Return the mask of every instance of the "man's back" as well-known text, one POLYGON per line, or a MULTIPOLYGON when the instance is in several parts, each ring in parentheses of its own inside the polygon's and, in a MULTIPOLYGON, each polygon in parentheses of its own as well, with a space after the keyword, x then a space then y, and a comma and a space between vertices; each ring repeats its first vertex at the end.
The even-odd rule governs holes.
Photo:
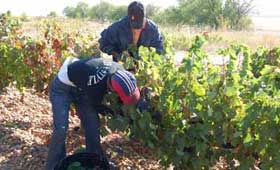
POLYGON ((74 62, 68 66, 68 72, 69 80, 74 83, 77 87, 84 91, 89 96, 91 96, 91 98, 94 104, 96 104, 100 103, 104 95, 106 94, 107 90, 107 79, 110 75, 118 70, 123 69, 122 66, 117 63, 110 61, 105 61, 104 59, 100 58, 92 58, 88 59, 82 59, 74 62))

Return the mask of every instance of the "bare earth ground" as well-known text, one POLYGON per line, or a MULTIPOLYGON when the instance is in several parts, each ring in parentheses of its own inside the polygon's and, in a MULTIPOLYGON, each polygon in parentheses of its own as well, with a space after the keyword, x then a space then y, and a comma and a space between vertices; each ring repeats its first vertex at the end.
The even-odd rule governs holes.
MULTIPOLYGON (((3 90, 0 94, 0 170, 42 170, 45 162, 47 154, 47 148, 51 132, 52 120, 51 106, 46 95, 38 94, 34 91, 28 90, 22 95, 17 89, 10 87, 3 90)), ((111 159, 118 165, 119 169, 162 169, 152 150, 144 147, 139 141, 134 140, 130 140, 120 133, 113 133, 102 138, 102 145, 111 159)), ((79 125, 79 121, 77 117, 72 115, 70 121, 67 144, 67 151, 69 155, 84 143, 84 140, 79 131, 74 128, 79 125)))
MULTIPOLYGON (((0 170, 42 170, 46 160, 49 140, 51 134, 52 120, 51 106, 47 96, 36 92, 33 90, 27 90, 23 93, 20 93, 15 87, 6 87, 0 94, 0 170)), ((167 168, 162 167, 159 163, 159 160, 156 158, 155 151, 143 146, 138 140, 127 138, 123 133, 112 133, 102 138, 102 146, 112 161, 117 165, 119 170, 136 170, 134 169, 157 170, 166 169, 173 170, 172 166, 167 168)), ((80 130, 77 130, 75 127, 79 126, 79 120, 74 113, 70 113, 70 120, 67 141, 67 151, 68 155, 72 153, 83 145, 84 145, 84 138, 81 134, 80 130)), ((221 159, 215 166, 210 169, 214 170, 224 170, 228 169, 227 164, 221 159)))

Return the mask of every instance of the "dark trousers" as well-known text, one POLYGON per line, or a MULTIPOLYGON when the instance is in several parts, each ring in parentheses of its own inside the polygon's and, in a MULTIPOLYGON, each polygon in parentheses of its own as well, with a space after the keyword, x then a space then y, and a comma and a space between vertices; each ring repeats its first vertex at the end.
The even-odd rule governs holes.
POLYGON ((53 117, 53 131, 49 147, 48 155, 46 165, 46 170, 52 170, 60 160, 62 160, 66 155, 66 149, 65 142, 67 130, 68 129, 70 104, 73 103, 76 107, 78 113, 85 133, 86 145, 86 151, 99 154, 99 155, 103 156, 103 152, 100 143, 100 127, 98 114, 93 107, 87 95, 85 94, 77 88, 67 85, 63 83, 56 77, 52 82, 50 88, 50 100, 52 105, 53 117))

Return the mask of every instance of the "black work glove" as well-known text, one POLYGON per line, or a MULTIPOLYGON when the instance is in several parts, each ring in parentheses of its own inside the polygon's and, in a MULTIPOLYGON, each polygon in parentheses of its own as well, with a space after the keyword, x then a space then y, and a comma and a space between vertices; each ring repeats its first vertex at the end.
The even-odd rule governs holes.
POLYGON ((152 118, 157 121, 160 122, 161 122, 162 118, 162 116, 161 112, 157 111, 156 111, 152 114, 152 118))
POLYGON ((141 113, 145 111, 149 111, 150 109, 150 105, 149 101, 144 98, 140 98, 140 99, 137 105, 137 110, 138 108, 141 113))
POLYGON ((140 96, 141 96, 139 101, 137 105, 137 108, 140 112, 141 113, 145 111, 150 112, 153 119, 159 122, 161 122, 162 118, 162 116, 161 112, 156 110, 152 107, 151 100, 152 96, 151 95, 152 89, 149 87, 143 87, 140 92, 140 96))
POLYGON ((149 87, 143 87, 140 92, 140 99, 137 105, 137 109, 138 108, 140 112, 149 111, 151 111, 151 103, 150 105, 151 97, 151 88, 149 87))
POLYGON ((162 116, 161 112, 157 111, 154 110, 154 108, 153 110, 151 105, 148 99, 147 101, 145 98, 140 98, 140 99, 137 105, 137 109, 141 112, 140 113, 146 112, 144 111, 150 112, 153 119, 159 122, 161 122, 162 118, 162 116))

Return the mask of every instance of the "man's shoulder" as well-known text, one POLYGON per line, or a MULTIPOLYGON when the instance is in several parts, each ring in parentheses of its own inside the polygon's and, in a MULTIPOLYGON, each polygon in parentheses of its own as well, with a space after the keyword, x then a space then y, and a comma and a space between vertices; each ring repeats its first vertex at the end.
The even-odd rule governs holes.
POLYGON ((118 63, 113 61, 110 59, 100 57, 98 58, 90 58, 86 60, 85 59, 85 64, 92 67, 100 67, 115 68, 119 69, 122 68, 122 65, 118 63))
POLYGON ((153 31, 158 30, 158 28, 157 24, 150 19, 147 18, 146 21, 147 19, 146 25, 147 23, 147 28, 148 30, 152 30, 153 31))
POLYGON ((85 57, 87 58, 83 58, 70 64, 69 67, 79 69, 87 69, 91 67, 93 67, 97 65, 99 65, 103 63, 103 59, 99 57, 93 58, 95 57, 85 57))

